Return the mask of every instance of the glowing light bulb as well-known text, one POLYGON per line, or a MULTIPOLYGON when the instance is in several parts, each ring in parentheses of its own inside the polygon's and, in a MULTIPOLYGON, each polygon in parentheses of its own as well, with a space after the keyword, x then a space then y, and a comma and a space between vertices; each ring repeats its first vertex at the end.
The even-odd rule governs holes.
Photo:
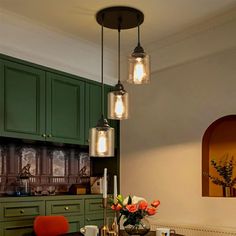
POLYGON ((147 75, 146 74, 144 66, 142 62, 142 58, 136 58, 136 62, 134 66, 134 82, 137 83, 142 83, 143 78, 147 75))
POLYGON ((122 95, 117 95, 116 98, 115 107, 115 111, 116 117, 121 118, 123 115, 125 111, 123 102, 122 97, 122 95))
POLYGON ((97 146, 97 149, 98 153, 102 154, 107 152, 107 144, 106 133, 104 131, 100 131, 99 134, 97 146))

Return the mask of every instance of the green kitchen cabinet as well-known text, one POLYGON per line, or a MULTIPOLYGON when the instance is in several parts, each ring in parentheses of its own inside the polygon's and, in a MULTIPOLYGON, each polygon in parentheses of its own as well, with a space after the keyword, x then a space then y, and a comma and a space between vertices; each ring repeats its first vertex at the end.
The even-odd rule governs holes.
POLYGON ((84 144, 84 89, 85 83, 79 80, 53 73, 47 73, 46 94, 46 134, 50 141, 53 141, 65 143, 84 144))
MULTIPOLYGON (((13 197, 9 198, 5 197, 0 198, 0 236, 28 236, 33 235, 33 224, 34 220, 37 215, 64 215, 67 219, 69 223, 69 232, 78 232, 80 228, 86 225, 98 225, 99 227, 103 225, 103 216, 102 195, 82 195, 78 196, 74 195, 59 195, 57 196, 34 196, 22 198, 20 197, 13 197)), ((114 217, 114 212, 110 208, 111 203, 109 200, 108 206, 107 212, 107 216, 114 217)), ((108 196, 110 200, 111 196, 108 196)))
POLYGON ((84 82, 65 75, 60 75, 56 73, 50 73, 37 68, 5 60, 2 60, 0 66, 0 136, 37 140, 44 140, 56 142, 76 144, 84 144, 84 82))
POLYGON ((43 134, 45 130, 45 72, 39 69, 17 63, 6 61, 0 61, 0 110, 0 135, 3 136, 19 138, 24 138, 40 140, 44 140, 43 134))

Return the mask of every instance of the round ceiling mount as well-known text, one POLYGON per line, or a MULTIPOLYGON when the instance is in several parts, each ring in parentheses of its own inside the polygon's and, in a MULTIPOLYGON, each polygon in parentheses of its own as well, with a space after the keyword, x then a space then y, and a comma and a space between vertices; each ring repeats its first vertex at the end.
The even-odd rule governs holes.
POLYGON ((101 10, 96 14, 96 19, 99 24, 102 25, 107 28, 114 29, 129 29, 137 27, 137 26, 142 24, 144 20, 144 14, 139 10, 131 7, 121 6, 117 6, 113 7, 109 7, 101 10))

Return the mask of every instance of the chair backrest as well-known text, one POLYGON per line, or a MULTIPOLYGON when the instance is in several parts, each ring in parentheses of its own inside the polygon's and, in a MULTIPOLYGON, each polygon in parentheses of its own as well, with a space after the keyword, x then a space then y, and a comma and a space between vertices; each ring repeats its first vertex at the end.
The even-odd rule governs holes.
POLYGON ((37 216, 34 221, 34 231, 36 235, 37 236, 58 236, 58 235, 67 233, 69 229, 69 225, 67 219, 63 216, 37 216))

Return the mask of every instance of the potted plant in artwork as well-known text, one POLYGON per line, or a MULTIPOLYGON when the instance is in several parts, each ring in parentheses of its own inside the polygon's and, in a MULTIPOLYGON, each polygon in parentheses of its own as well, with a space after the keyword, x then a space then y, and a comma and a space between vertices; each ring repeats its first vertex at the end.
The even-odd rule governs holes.
POLYGON ((219 176, 220 177, 213 176, 208 174, 208 176, 212 182, 212 183, 222 186, 223 192, 223 196, 228 197, 230 197, 235 196, 236 190, 234 187, 236 184, 236 177, 234 177, 234 167, 236 164, 235 160, 234 162, 234 157, 228 158, 228 156, 225 157, 221 159, 222 160, 217 161, 213 159, 211 160, 211 164, 217 172, 219 176))
POLYGON ((117 199, 116 200, 113 204, 111 208, 117 212, 119 213, 118 223, 123 215, 123 225, 126 232, 130 235, 144 235, 150 231, 150 226, 149 221, 148 221, 146 216, 151 216, 157 213, 157 208, 160 204, 160 201, 158 200, 153 201, 149 206, 148 202, 145 199, 140 197, 134 196, 133 197, 129 196, 128 197, 124 199, 122 195, 118 195, 117 199))

